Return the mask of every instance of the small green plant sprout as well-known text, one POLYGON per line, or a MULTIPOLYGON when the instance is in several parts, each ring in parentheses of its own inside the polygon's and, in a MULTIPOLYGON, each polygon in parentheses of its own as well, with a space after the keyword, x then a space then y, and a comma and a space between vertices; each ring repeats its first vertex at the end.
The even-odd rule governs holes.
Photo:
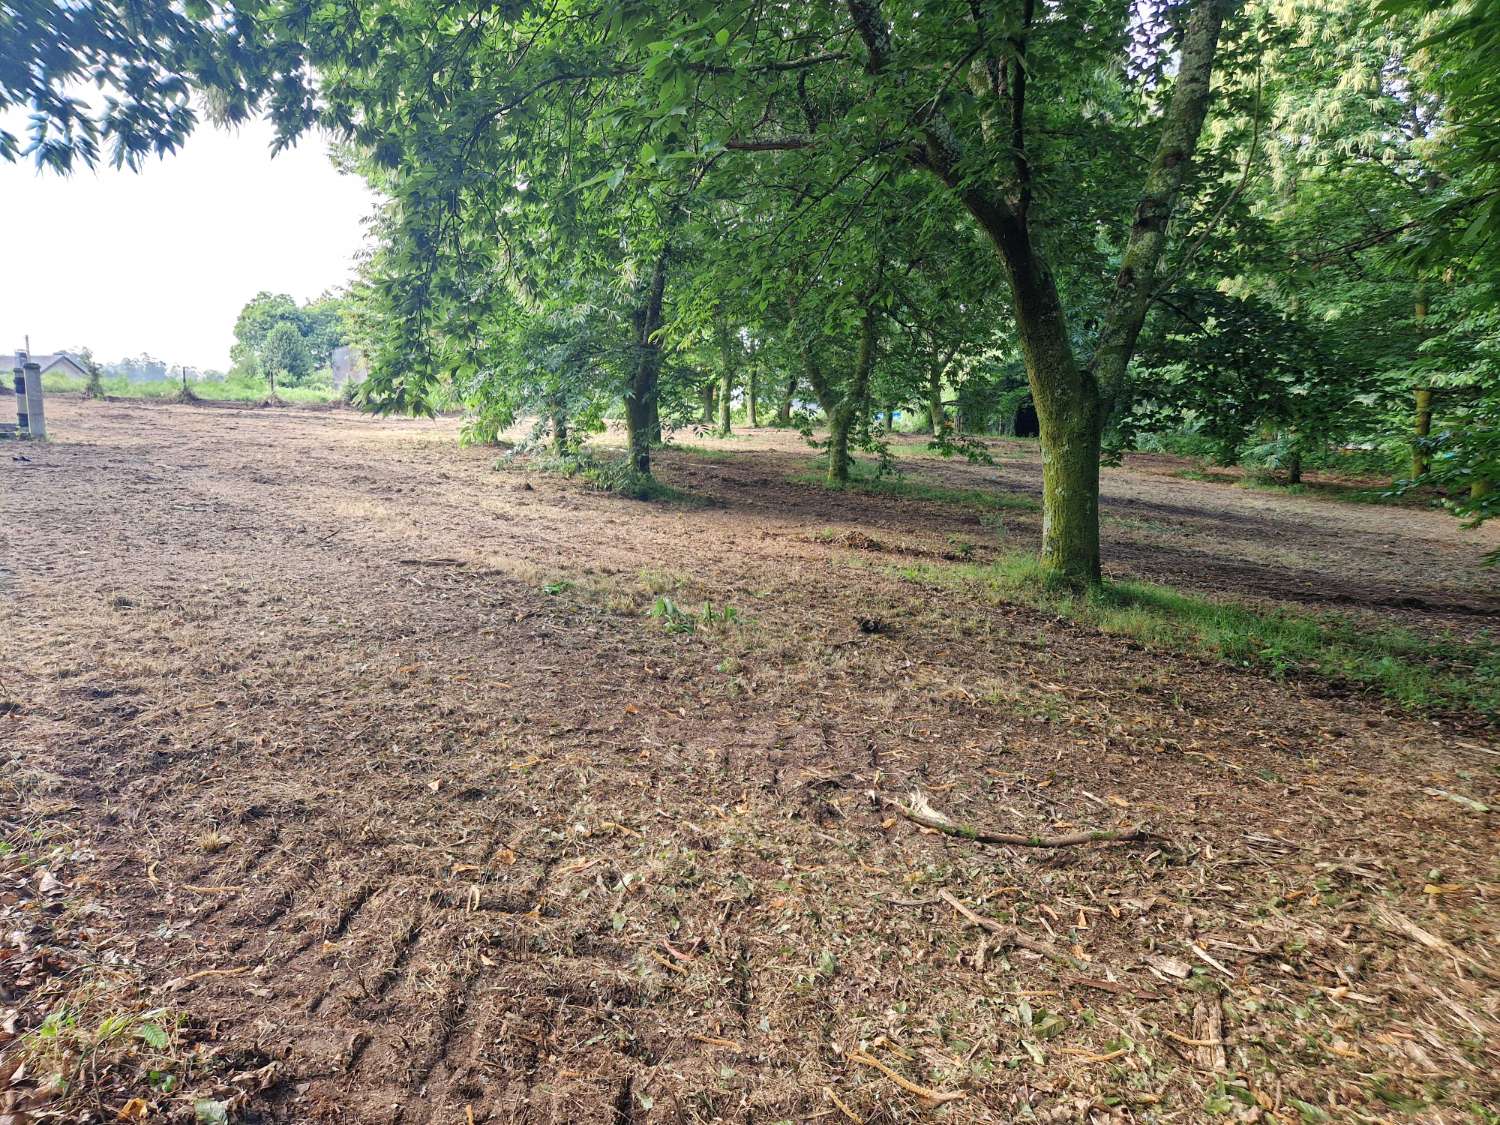
POLYGON ((647 616, 662 619, 664 628, 668 633, 689 634, 696 630, 697 621, 695 616, 691 611, 683 609, 668 596, 662 595, 657 597, 647 616))
POLYGON ((556 596, 565 593, 573 588, 573 583, 567 580, 559 579, 547 583, 542 586, 542 592, 550 596, 556 596))
POLYGON ((725 625, 734 624, 737 620, 737 612, 734 606, 726 605, 716 611, 710 602, 705 602, 702 617, 704 622, 711 625, 716 623, 725 625))

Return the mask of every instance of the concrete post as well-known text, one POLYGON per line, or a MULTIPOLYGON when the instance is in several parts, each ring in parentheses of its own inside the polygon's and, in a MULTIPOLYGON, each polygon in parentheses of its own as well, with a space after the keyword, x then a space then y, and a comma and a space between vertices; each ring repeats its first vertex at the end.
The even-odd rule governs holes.
POLYGON ((25 396, 29 436, 37 441, 46 437, 41 370, 38 363, 28 360, 24 365, 25 396))

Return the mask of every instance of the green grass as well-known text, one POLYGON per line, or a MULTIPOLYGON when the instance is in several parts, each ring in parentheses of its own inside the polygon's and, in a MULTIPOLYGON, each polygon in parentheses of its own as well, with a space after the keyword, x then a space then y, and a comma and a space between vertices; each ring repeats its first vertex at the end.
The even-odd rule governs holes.
MULTIPOLYGON (((206 401, 259 403, 267 397, 267 388, 263 382, 228 379, 221 381, 189 382, 189 388, 195 396, 206 401)), ((150 400, 171 400, 181 391, 181 382, 176 379, 133 382, 121 377, 105 377, 101 381, 105 395, 116 398, 150 400)), ((339 393, 328 387, 278 387, 278 397, 286 402, 299 405, 331 403, 339 399, 339 393)), ((83 392, 87 383, 84 378, 67 375, 49 374, 43 377, 44 392, 54 394, 83 392)))
POLYGON ((1373 505, 1389 505, 1399 503, 1400 499, 1379 488, 1366 488, 1333 484, 1299 482, 1290 484, 1252 474, 1245 476, 1237 486, 1250 490, 1269 492, 1287 495, 1301 495, 1347 503, 1373 505))
MULTIPOLYGON (((1035 511, 1040 509, 1040 502, 1032 497, 1003 492, 996 488, 961 488, 939 485, 903 476, 876 477, 866 467, 855 465, 845 488, 867 494, 947 504, 990 512, 1007 510, 1018 511, 1035 511)), ((827 486, 826 474, 816 469, 793 475, 793 482, 827 486)))
POLYGON ((671 442, 665 444, 660 448, 664 452, 676 451, 689 454, 697 458, 718 461, 729 461, 737 459, 740 455, 739 451, 715 448, 686 443, 671 442))
POLYGON ((1423 638, 1406 630, 1354 622, 1336 616, 1260 610, 1243 604, 1214 600, 1143 582, 1112 582, 1084 595, 1050 586, 1036 558, 1013 555, 989 565, 925 563, 896 569, 907 580, 941 586, 978 586, 997 601, 1034 606, 1154 648, 1210 657, 1236 666, 1258 668, 1276 676, 1313 675, 1371 690, 1413 710, 1440 712, 1469 711, 1492 719, 1500 714, 1500 646, 1485 640, 1467 642, 1423 638))

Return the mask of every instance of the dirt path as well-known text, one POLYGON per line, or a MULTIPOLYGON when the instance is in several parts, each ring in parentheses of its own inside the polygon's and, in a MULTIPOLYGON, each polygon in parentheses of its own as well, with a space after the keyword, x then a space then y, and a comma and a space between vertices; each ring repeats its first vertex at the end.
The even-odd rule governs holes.
MULTIPOLYGON (((1042 1120, 1475 1120, 1500 1098, 1500 923, 1497 821, 1440 793, 1496 804, 1500 775, 1492 745, 1369 702, 1154 652, 1021 607, 973 603, 896 577, 892 565, 970 541, 978 558, 997 549, 996 528, 959 506, 824 491, 790 481, 809 455, 787 434, 715 443, 726 455, 663 454, 662 476, 709 506, 646 505, 585 491, 576 482, 493 468, 494 452, 456 447, 451 422, 378 421, 351 414, 85 404, 60 398, 48 405, 56 442, 1 461, 0 629, 7 640, 0 741, 11 854, 0 884, 0 1003, 22 1033, 78 982, 109 973, 185 1020, 165 1058, 183 1077, 172 1091, 125 1076, 99 1092, 98 1118, 113 1121, 126 1097, 192 1119, 191 1097, 237 1098, 262 1119, 295 1122, 1009 1121, 1030 1111, 1042 1120), (1154 840, 1049 851, 987 848, 918 830, 888 805, 918 787, 955 818, 1030 833, 1146 822, 1154 840), (645 612, 663 595, 686 607, 733 605, 737 621, 674 634, 645 612), (940 892, 1078 962, 1068 967, 967 925, 940 892), (902 1082, 962 1096, 934 1106, 902 1082), (1435 954, 1407 926, 1454 944, 1435 954)), ((1105 474, 1111 567, 1214 592, 1315 603, 1351 599, 1361 612, 1434 630, 1492 629, 1500 598, 1476 560, 1485 543, 1440 514, 1340 504, 1173 478, 1178 465, 1146 458, 1105 474)), ((1014 442, 997 468, 917 463, 934 480, 1036 490, 1035 452, 1014 442)), ((1005 543, 1034 539, 1035 513, 1004 511, 1005 543)))

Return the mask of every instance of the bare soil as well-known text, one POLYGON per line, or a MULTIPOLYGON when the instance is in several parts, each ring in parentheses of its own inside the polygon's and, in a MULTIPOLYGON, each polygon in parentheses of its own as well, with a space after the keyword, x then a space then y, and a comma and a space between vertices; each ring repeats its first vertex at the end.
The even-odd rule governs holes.
MULTIPOLYGON (((288 1122, 1135 1121, 1493 1121, 1500 1101, 1500 821, 1500 764, 1492 729, 1405 714, 1377 698, 1154 651, 1024 607, 976 601, 901 579, 899 564, 1033 546, 1038 515, 845 492, 794 481, 812 455, 796 436, 766 430, 660 456, 660 476, 702 503, 639 503, 518 467, 497 471, 495 450, 458 447, 454 421, 376 420, 353 413, 91 403, 60 397, 49 403, 50 444, 0 447, 0 828, 0 1120, 191 1120, 204 1097, 246 1120, 288 1122), (56 1092, 34 1030, 66 1000, 81 1010, 164 1011, 168 1048, 126 1036, 56 1092), (1046 849, 991 847, 919 829, 894 806, 915 789, 958 821, 1028 836, 1144 823, 1150 839, 1046 849), (675 633, 649 612, 662 596, 688 611, 733 606, 736 619, 675 633), (1025 938, 1026 949, 965 919, 944 895, 1025 938)), ((1182 479, 1179 459, 1140 456, 1105 474, 1108 569, 1210 593, 1473 637, 1500 621, 1500 592, 1478 558, 1497 541, 1425 508, 1360 505, 1182 479)), ((1039 493, 1036 447, 997 441, 998 467, 938 463, 908 439, 912 474, 940 484, 1039 493)))

